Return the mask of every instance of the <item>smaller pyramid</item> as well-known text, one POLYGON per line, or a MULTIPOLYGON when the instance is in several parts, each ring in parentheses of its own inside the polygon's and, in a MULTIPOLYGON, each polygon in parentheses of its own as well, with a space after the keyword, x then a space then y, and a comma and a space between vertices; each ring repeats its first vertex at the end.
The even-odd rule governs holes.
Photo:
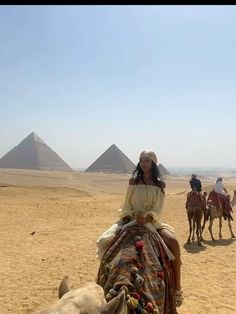
POLYGON ((162 176, 169 175, 170 175, 170 172, 160 163, 158 166, 158 167, 160 171, 162 176))
POLYGON ((72 168, 60 157, 36 134, 33 132, 0 159, 0 168, 28 169, 37 170, 47 170, 68 171, 72 171, 72 168))
POLYGON ((134 171, 135 167, 134 163, 114 144, 113 144, 96 160, 84 171, 89 172, 98 172, 117 173, 130 173, 134 171))

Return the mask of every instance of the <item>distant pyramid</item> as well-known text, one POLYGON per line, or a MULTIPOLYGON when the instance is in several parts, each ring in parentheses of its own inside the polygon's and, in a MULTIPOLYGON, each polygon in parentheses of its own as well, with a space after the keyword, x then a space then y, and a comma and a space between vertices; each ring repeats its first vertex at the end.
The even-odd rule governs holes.
POLYGON ((72 171, 72 168, 59 157, 39 136, 32 132, 32 133, 0 159, 0 168, 30 169, 41 170, 49 170, 68 171, 72 171))
POLYGON ((89 172, 101 172, 120 173, 131 173, 135 168, 135 166, 125 154, 114 144, 113 144, 92 164, 84 171, 89 172))
POLYGON ((170 172, 160 163, 158 166, 158 167, 160 171, 162 176, 169 175, 170 175, 170 172))

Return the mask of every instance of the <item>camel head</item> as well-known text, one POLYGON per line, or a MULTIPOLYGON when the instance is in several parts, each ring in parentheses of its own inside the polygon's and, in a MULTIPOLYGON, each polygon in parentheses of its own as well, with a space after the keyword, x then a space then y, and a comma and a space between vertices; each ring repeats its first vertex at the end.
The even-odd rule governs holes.
POLYGON ((236 205, 236 190, 233 190, 233 193, 234 191, 233 197, 230 203, 232 207, 236 205))
POLYGON ((35 314, 92 314, 119 314, 126 313, 125 295, 125 291, 123 290, 114 298, 108 302, 105 300, 103 288, 97 284, 93 282, 87 284, 85 287, 74 290, 69 290, 67 283, 68 277, 64 277, 59 287, 59 300, 55 304, 51 306, 46 309, 35 312, 35 314))

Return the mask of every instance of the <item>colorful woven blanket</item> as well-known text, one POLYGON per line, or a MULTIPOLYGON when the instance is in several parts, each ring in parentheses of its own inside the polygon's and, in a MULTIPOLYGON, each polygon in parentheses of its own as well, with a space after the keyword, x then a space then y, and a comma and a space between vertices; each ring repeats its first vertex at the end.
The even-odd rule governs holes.
POLYGON ((143 226, 135 225, 121 230, 117 234, 114 240, 104 255, 101 261, 97 279, 97 283, 102 286, 107 300, 109 300, 119 293, 120 289, 125 289, 127 297, 127 305, 130 313, 145 313, 176 314, 176 309, 174 295, 175 290, 174 275, 171 264, 157 234, 143 226))

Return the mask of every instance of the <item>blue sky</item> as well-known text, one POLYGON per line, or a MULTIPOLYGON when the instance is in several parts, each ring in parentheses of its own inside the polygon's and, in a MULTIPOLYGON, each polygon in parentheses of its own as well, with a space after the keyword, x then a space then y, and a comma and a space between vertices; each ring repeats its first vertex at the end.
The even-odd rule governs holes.
POLYGON ((157 154, 159 161, 168 167, 236 167, 236 119, 236 6, 0 6, 0 156, 3 155, 30 133, 34 131, 72 167, 81 168, 87 167, 114 142, 135 164, 142 149, 153 149, 157 154))

